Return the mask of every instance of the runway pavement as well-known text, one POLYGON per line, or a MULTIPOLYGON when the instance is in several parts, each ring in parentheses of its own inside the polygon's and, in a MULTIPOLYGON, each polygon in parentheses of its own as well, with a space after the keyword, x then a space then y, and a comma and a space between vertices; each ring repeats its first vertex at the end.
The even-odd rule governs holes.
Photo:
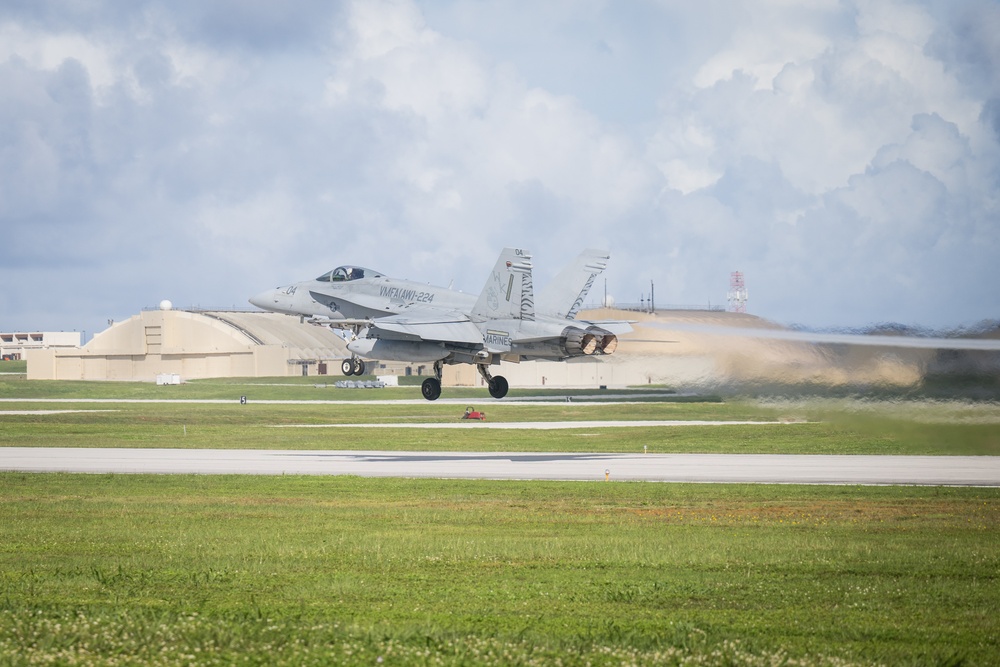
POLYGON ((0 448, 0 470, 29 472, 251 474, 355 475, 377 477, 551 480, 635 480, 669 482, 996 486, 1000 486, 1000 457, 821 455, 529 453, 357 451, 308 451, 90 448, 11 448, 0 448))

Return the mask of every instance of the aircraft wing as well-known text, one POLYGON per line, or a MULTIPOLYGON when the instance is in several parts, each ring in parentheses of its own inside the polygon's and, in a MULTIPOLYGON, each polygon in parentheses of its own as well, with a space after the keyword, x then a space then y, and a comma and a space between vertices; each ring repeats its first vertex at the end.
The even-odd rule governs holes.
POLYGON ((307 323, 320 326, 325 326, 337 329, 349 329, 355 327, 367 327, 372 323, 373 319, 347 318, 337 318, 325 316, 318 316, 305 319, 307 323))
POLYGON ((444 311, 421 309, 376 319, 371 326, 371 330, 377 337, 387 339, 481 345, 483 341, 482 331, 465 315, 455 311, 444 311))
POLYGON ((825 344, 835 344, 926 349, 977 350, 1000 350, 1000 340, 979 338, 956 338, 840 333, 830 333, 775 329, 765 329, 746 327, 732 327, 678 323, 652 322, 644 322, 642 325, 661 329, 719 335, 825 344))

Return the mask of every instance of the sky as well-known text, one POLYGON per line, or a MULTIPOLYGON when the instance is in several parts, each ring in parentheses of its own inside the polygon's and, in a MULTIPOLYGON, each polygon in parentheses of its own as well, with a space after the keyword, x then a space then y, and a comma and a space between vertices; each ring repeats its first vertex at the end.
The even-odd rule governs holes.
POLYGON ((178 307, 242 307, 263 289, 311 278, 343 263, 365 266, 396 276, 478 293, 503 246, 530 249, 539 287, 584 248, 605 248, 612 260, 591 301, 608 293, 619 303, 637 303, 655 289, 656 305, 725 305, 731 271, 742 271, 749 294, 747 312, 781 323, 828 329, 891 322, 934 328, 966 326, 1000 318, 1000 7, 996 0, 758 0, 627 0, 437 0, 285 0, 8 0, 0 5, 0 331, 84 331, 86 338, 167 298, 178 307))

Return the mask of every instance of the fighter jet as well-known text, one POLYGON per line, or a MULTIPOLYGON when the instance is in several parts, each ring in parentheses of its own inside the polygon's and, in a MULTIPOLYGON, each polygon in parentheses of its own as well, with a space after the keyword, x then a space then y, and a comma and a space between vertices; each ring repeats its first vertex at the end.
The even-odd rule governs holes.
POLYGON ((617 335, 632 329, 626 321, 588 322, 574 319, 596 277, 607 267, 607 252, 586 250, 539 294, 537 310, 534 295, 530 252, 508 247, 501 254, 478 297, 443 288, 389 278, 377 271, 357 266, 342 266, 314 280, 262 292, 249 300, 252 304, 267 310, 306 317, 340 328, 353 328, 357 336, 347 346, 356 357, 342 363, 345 375, 364 373, 364 360, 433 362, 435 374, 422 382, 422 395, 430 401, 440 397, 442 368, 444 364, 474 363, 496 399, 504 397, 509 389, 505 377, 492 375, 488 367, 504 361, 543 359, 560 360, 572 357, 613 354, 617 346, 617 335))
MULTIPOLYGON (((418 305, 446 311, 471 309, 475 302, 476 296, 441 287, 405 280, 391 278, 379 271, 358 266, 345 265, 336 268, 314 279, 266 290, 249 299, 250 303, 264 310, 307 318, 312 323, 353 331, 355 336, 377 318, 396 314, 418 305)), ((366 371, 364 361, 356 356, 341 363, 344 375, 363 375, 366 371)))
MULTIPOLYGON (((575 357, 612 354, 618 345, 617 334, 631 330, 627 322, 617 321, 590 322, 573 319, 597 272, 590 272, 582 288, 569 293, 568 282, 557 277, 554 288, 544 293, 551 315, 536 314, 530 253, 522 249, 506 248, 501 254, 474 306, 468 312, 433 310, 415 305, 398 314, 375 319, 360 337, 348 344, 348 349, 364 359, 434 362, 435 376, 424 380, 421 388, 424 398, 435 401, 441 394, 441 377, 443 364, 474 363, 494 398, 502 398, 508 393, 508 381, 502 376, 493 376, 488 368, 503 361, 517 362, 536 359, 559 360, 575 357), (572 296, 568 304, 560 304, 557 294, 572 296)), ((570 276, 579 271, 579 266, 598 268, 578 259, 578 263, 560 276, 570 276)))

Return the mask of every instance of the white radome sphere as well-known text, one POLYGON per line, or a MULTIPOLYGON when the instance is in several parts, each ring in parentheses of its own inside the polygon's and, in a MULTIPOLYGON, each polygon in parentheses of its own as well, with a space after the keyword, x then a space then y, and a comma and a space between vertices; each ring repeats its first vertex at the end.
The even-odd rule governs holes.
POLYGON ((167 311, 171 310, 173 306, 172 301, 165 299, 159 303, 160 310, 167 311))
POLYGON ((613 308, 615 303, 614 296, 608 295, 604 297, 602 305, 606 308, 613 308))

